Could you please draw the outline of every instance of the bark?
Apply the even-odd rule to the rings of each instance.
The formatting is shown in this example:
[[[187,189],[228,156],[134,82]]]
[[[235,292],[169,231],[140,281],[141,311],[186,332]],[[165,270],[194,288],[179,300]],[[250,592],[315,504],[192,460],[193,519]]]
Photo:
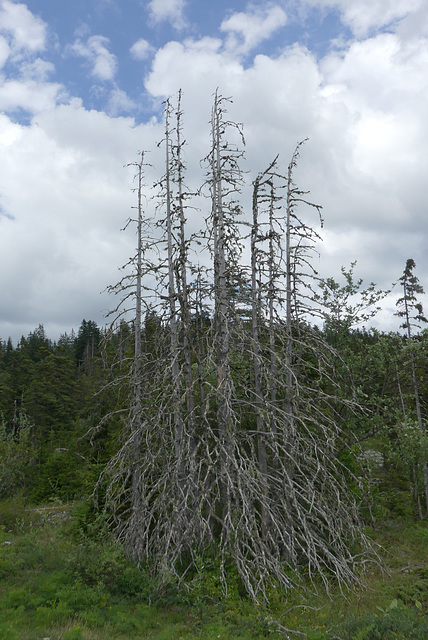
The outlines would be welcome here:
[[[142,242],[142,186],[144,154],[142,154],[141,161],[138,166],[138,207],[137,230],[137,244],[136,281],[136,301],[134,327],[135,336],[134,359],[134,399],[133,418],[135,438],[134,443],[134,467],[132,481],[133,505],[134,510],[139,509],[140,474],[139,461],[141,442],[141,423],[142,401],[142,381],[141,360],[142,356],[141,341],[142,310],[141,303],[142,291],[141,287],[142,283],[142,255],[143,251]]]
[[[175,264],[173,240],[173,217],[172,202],[173,198],[171,186],[171,152],[170,129],[171,104],[169,98],[166,103],[165,114],[165,164],[166,168],[165,179],[166,215],[167,237],[168,277],[169,322],[170,342],[170,351],[172,379],[173,410],[175,430],[175,453],[178,466],[179,482],[182,483],[183,469],[183,424],[181,408],[181,391],[178,332],[177,323],[175,279]]]
[[[216,352],[217,372],[217,416],[220,444],[220,463],[222,520],[223,536],[228,537],[229,522],[231,505],[229,487],[226,479],[229,475],[229,462],[231,454],[233,431],[234,427],[232,421],[232,384],[230,368],[228,302],[228,297],[226,276],[225,217],[223,202],[223,161],[221,153],[222,137],[222,110],[220,97],[216,91],[212,115],[212,191],[214,250],[214,279]]]

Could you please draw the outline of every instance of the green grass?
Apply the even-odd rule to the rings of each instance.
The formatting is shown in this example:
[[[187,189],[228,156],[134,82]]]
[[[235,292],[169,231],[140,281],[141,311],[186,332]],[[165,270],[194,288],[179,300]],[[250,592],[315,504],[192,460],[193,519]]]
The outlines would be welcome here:
[[[200,595],[204,589],[203,583],[194,597],[177,592],[174,588],[158,591],[152,578],[132,565],[113,542],[99,542],[92,536],[77,536],[73,519],[64,519],[67,509],[54,508],[39,512],[26,510],[25,505],[17,502],[0,503],[0,639],[5,640],[111,640],[149,639],[154,640],[255,640],[268,637],[286,637],[286,628],[304,633],[311,640],[327,640],[335,637],[344,640],[426,640],[428,633],[426,618],[428,601],[428,524],[391,523],[372,534],[376,541],[385,548],[381,552],[384,568],[374,565],[368,568],[365,577],[366,586],[343,595],[333,586],[330,599],[322,590],[318,595],[300,590],[289,593],[273,593],[271,608],[265,609],[236,594],[228,599],[205,600]],[[305,636],[289,635],[295,639]]]

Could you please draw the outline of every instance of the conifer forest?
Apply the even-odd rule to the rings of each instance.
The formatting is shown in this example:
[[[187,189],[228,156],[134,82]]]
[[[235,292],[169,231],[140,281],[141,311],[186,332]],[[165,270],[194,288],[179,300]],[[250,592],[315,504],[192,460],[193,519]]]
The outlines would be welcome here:
[[[241,168],[245,147],[245,128],[227,119],[230,99],[215,93],[210,120],[210,146],[201,162],[201,185],[189,187],[186,162],[186,125],[180,95],[164,104],[164,138],[158,143],[164,159],[155,184],[147,184],[150,150],[139,151],[132,167],[135,205],[122,232],[135,236],[135,253],[119,271],[118,283],[110,283],[111,308],[104,327],[86,318],[77,329],[53,342],[41,324],[15,345],[3,335],[0,344],[0,506],[18,497],[28,509],[51,504],[79,504],[79,535],[108,536],[134,567],[149,576],[152,592],[190,594],[203,575],[215,575],[219,594],[239,597],[261,608],[304,587],[330,593],[364,587],[366,568],[382,566],[382,555],[370,532],[397,521],[425,527],[428,516],[428,331],[421,301],[424,290],[413,258],[397,266],[396,332],[373,329],[372,322],[389,292],[359,278],[356,260],[328,278],[319,276],[318,248],[329,214],[311,199],[310,185],[298,185],[295,173],[308,141],[298,141],[291,158],[275,157],[267,167],[257,167],[249,201],[241,196],[248,177]],[[278,620],[274,629],[284,635],[295,633]],[[416,593],[417,610],[427,605]]]

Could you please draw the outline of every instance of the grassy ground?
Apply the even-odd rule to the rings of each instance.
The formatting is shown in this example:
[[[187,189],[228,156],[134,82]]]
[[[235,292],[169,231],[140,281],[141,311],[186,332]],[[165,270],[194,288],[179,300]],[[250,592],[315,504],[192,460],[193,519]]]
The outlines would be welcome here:
[[[16,500],[0,502],[0,640],[131,640],[135,639],[168,640],[225,640],[238,638],[245,640],[273,637],[308,638],[312,640],[426,640],[428,636],[427,608],[428,602],[428,524],[396,522],[383,525],[381,529],[372,533],[375,540],[385,548],[381,552],[385,570],[373,565],[367,572],[366,588],[342,595],[333,589],[330,600],[323,592],[317,595],[297,591],[274,596],[269,610],[256,606],[236,592],[226,599],[220,597],[215,576],[207,574],[191,596],[180,594],[173,589],[157,592],[147,575],[133,567],[112,543],[101,543],[90,536],[78,536],[69,507],[58,506],[43,510],[27,510]]]

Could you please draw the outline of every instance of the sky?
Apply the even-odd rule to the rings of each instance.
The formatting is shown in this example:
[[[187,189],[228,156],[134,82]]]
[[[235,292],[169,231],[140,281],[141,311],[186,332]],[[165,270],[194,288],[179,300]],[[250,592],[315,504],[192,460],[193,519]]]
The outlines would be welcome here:
[[[214,91],[233,98],[227,117],[243,124],[246,142],[245,163],[248,203],[252,179],[278,154],[285,171],[296,144],[307,137],[296,172],[297,182],[323,210],[324,227],[315,266],[321,275],[341,281],[341,268],[356,260],[355,275],[388,290],[402,275],[407,258],[415,259],[418,281],[428,290],[428,6],[425,0],[285,0],[266,2],[182,0],[30,0],[26,2],[0,0],[0,339],[17,341],[42,324],[51,340],[78,328],[84,318],[105,326],[105,313],[117,303],[105,291],[122,277],[120,269],[135,252],[135,233],[121,230],[135,205],[133,172],[140,150],[148,152],[147,184],[163,173],[157,144],[163,137],[163,101],[181,90],[188,181],[195,185],[205,178],[199,162],[209,151],[209,120]],[[382,331],[398,330],[400,320],[393,315],[400,290],[396,284],[373,324]],[[189,213],[189,227],[198,228],[207,211]]]

